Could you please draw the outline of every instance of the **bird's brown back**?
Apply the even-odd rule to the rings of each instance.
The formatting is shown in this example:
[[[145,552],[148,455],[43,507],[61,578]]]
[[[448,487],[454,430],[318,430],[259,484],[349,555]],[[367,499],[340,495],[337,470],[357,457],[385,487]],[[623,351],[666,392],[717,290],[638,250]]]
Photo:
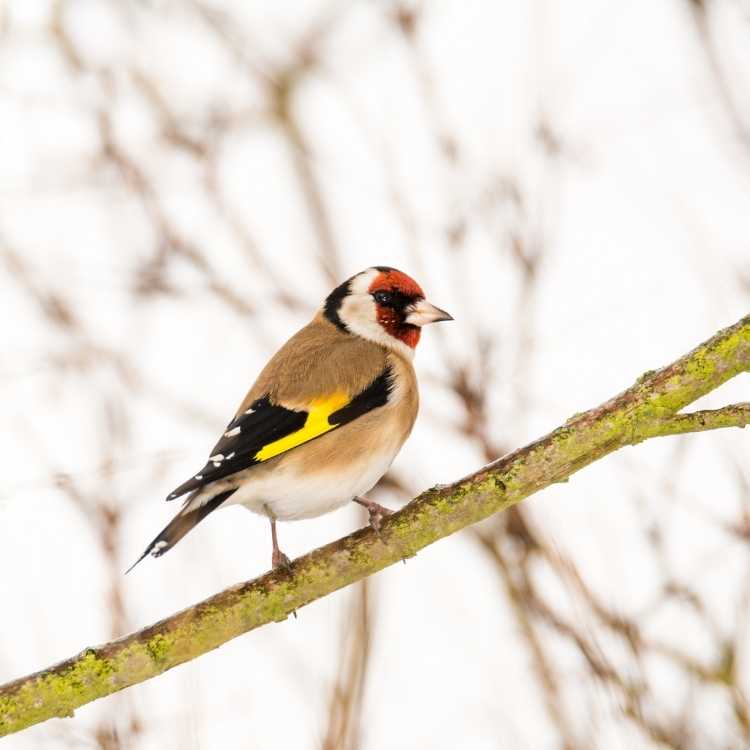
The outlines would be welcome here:
[[[342,331],[318,314],[310,323],[291,337],[267,363],[238,409],[238,414],[244,411],[258,398],[268,395],[272,402],[282,404],[287,407],[304,409],[313,400],[329,395],[334,391],[341,391],[350,397],[358,394],[382,373],[387,363],[387,350],[380,345]]]

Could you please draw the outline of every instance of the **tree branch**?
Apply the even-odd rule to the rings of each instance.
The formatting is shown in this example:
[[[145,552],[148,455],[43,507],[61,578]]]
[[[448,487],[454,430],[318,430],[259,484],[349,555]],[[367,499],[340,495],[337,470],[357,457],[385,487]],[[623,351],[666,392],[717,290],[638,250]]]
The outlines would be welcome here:
[[[685,414],[676,414],[671,417],[658,420],[648,427],[640,431],[642,438],[692,433],[731,427],[745,428],[750,422],[750,403],[744,402],[712,410],[697,411]]]
[[[241,634],[273,621],[280,621],[307,604],[414,554],[425,546],[503,510],[551,484],[564,481],[581,468],[618,449],[653,437],[734,426],[742,427],[750,422],[750,404],[739,404],[712,411],[678,414],[680,410],[740,373],[750,370],[750,315],[661,370],[645,373],[631,388],[592,410],[577,415],[544,437],[493,462],[454,484],[433,487],[384,521],[380,536],[368,527],[295,560],[289,573],[280,569],[231,588],[140,631],[95,648],[88,648],[73,658],[0,687],[0,737],[56,716],[71,716],[76,707],[148,679],[211,650]]]

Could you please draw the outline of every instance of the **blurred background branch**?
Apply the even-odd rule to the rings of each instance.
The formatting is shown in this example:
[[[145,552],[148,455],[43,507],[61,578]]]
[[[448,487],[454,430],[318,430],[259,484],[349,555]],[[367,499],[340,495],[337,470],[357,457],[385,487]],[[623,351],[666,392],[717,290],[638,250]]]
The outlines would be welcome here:
[[[414,435],[377,492],[379,502],[402,504],[433,482],[467,473],[625,385],[631,374],[672,358],[696,338],[745,313],[750,286],[748,162],[750,7],[744,0],[549,3],[311,2],[289,14],[281,5],[234,0],[147,1],[9,0],[0,3],[0,307],[4,345],[0,371],[5,479],[0,495],[2,594],[6,648],[0,647],[0,679],[9,679],[205,597],[264,565],[264,528],[223,518],[186,542],[185,551],[131,582],[120,571],[154,529],[154,503],[192,466],[265,360],[340,279],[377,262],[404,268],[458,318],[456,329],[424,338],[417,361],[423,410]],[[419,559],[305,609],[304,627],[279,623],[140,687],[82,710],[74,722],[50,722],[11,739],[17,748],[238,745],[379,748],[395,744],[436,747],[739,748],[748,746],[750,498],[746,437],[737,430],[648,443],[636,452],[621,451],[568,485],[558,486],[426,551]],[[348,531],[365,516],[354,509],[283,530],[291,550],[310,549]],[[738,380],[671,422],[673,430],[723,422],[727,402],[742,411],[748,396]]]

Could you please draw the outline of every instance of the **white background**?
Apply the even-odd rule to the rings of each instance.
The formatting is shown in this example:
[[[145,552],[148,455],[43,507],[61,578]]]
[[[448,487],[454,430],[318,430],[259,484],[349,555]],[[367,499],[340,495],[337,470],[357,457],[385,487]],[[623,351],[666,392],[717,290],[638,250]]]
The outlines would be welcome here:
[[[0,450],[3,479],[0,489],[0,681],[9,680],[112,638],[112,586],[123,596],[123,635],[266,569],[271,555],[267,523],[239,508],[217,513],[166,556],[119,576],[175,511],[161,499],[197,469],[266,358],[311,316],[334,283],[372,264],[391,264],[413,275],[455,322],[424,331],[415,364],[422,384],[422,410],[416,429],[392,468],[415,491],[460,477],[486,461],[479,446],[454,428],[464,418],[460,401],[445,381],[449,361],[476,373],[480,338],[491,340],[488,433],[503,450],[520,446],[630,385],[642,372],[668,363],[750,310],[750,153],[738,125],[747,107],[749,9],[740,2],[714,2],[710,26],[721,69],[714,69],[688,2],[429,2],[422,5],[414,43],[399,33],[388,3],[212,3],[224,35],[212,34],[193,2],[15,1],[0,6],[0,329]],[[722,637],[746,644],[747,541],[726,530],[748,507],[747,435],[737,430],[649,442],[613,455],[523,504],[550,548],[564,551],[604,603],[636,620],[648,638],[678,646],[704,663],[714,664]],[[562,748],[504,588],[473,536],[459,533],[371,580],[372,640],[359,740],[364,748]],[[5,740],[7,748],[107,747],[97,729],[116,726],[123,748],[320,747],[331,693],[350,626],[353,591],[342,591],[163,676]],[[659,746],[623,714],[617,691],[593,679],[577,650],[549,632],[549,644],[578,747],[626,748]],[[690,748],[741,747],[728,694],[657,660],[647,666],[651,712],[666,722],[688,715]],[[559,579],[540,568],[538,584],[553,604],[627,672],[630,656],[603,631]],[[364,516],[354,508],[280,529],[283,550],[294,557],[359,527]],[[663,577],[643,530],[659,528],[670,573],[698,593],[718,630],[712,634],[688,603],[661,600]],[[271,89],[295,63],[316,28],[313,62],[293,79],[292,112],[303,146],[273,113]],[[209,260],[209,273],[177,253],[166,260],[162,290],[135,293],[144,270],[173,239],[176,233]],[[211,149],[199,156],[164,136],[168,128],[137,78],[151,80],[179,129]],[[103,150],[102,116],[111,121],[113,138],[149,184],[146,200]],[[299,163],[311,169],[334,237],[326,248],[300,178]],[[531,291],[525,291],[513,252],[513,241],[540,257]],[[748,399],[747,378],[741,376],[700,403],[707,407]],[[104,550],[93,507],[118,509],[114,549]],[[65,301],[77,324],[60,327],[42,308],[49,293]],[[739,649],[738,687],[750,690],[748,653]],[[231,304],[206,281],[210,272],[238,298]],[[67,475],[85,498],[78,503],[55,482]],[[254,243],[252,253],[231,228],[230,213]],[[296,308],[278,304],[278,287],[295,296]],[[554,135],[555,148],[538,135],[542,124]],[[135,715],[142,726],[131,736],[125,724]],[[455,144],[455,159],[440,145],[447,138]]]

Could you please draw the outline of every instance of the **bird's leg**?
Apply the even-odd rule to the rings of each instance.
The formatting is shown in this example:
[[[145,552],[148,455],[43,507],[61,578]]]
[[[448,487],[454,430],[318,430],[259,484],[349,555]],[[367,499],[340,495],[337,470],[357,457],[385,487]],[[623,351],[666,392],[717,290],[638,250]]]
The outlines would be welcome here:
[[[385,517],[395,512],[375,502],[359,496],[354,496],[353,501],[359,504],[367,509],[369,514],[369,522],[375,531],[379,534],[382,522]]]
[[[272,553],[272,566],[275,570],[280,567],[287,569],[290,569],[291,563],[289,559],[280,549],[278,545],[276,526],[276,518],[270,517],[273,550]]]
[[[276,526],[276,520],[270,513],[266,505],[266,510],[269,514],[271,526],[272,540],[273,549],[272,556],[272,569],[284,568],[287,571],[291,571],[291,562],[287,556],[281,551],[278,545]],[[297,619],[297,614],[296,610],[292,610],[292,613],[295,619]]]

